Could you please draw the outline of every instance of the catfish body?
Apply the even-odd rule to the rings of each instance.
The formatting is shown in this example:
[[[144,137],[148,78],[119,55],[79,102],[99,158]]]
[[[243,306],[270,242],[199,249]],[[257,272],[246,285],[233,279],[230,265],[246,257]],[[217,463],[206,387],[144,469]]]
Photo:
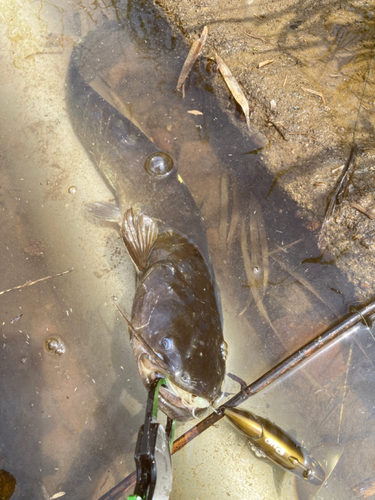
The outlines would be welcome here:
[[[130,332],[134,355],[142,379],[147,388],[154,378],[162,376],[168,380],[169,387],[160,391],[161,408],[174,419],[185,420],[211,404],[221,395],[221,387],[225,372],[225,343],[223,338],[220,301],[200,213],[187,187],[179,176],[172,158],[158,149],[138,128],[97,93],[89,84],[96,76],[94,52],[96,45],[119,29],[118,23],[106,23],[103,27],[96,29],[74,47],[67,74],[67,104],[74,130],[117,200],[117,204],[97,203],[92,210],[107,219],[123,222],[121,231],[127,248],[137,270],[137,288],[134,300]]]

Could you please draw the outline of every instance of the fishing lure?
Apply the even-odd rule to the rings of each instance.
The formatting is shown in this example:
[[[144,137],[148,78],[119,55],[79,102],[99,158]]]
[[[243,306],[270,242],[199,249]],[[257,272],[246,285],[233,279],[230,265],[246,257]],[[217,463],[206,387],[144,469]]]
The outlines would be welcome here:
[[[326,475],[322,467],[317,460],[312,457],[304,446],[289,435],[278,426],[266,419],[255,415],[248,411],[232,408],[226,408],[224,412],[232,424],[246,436],[250,442],[250,446],[257,456],[263,458],[267,458],[279,466],[303,480],[313,485],[320,486],[326,481]]]

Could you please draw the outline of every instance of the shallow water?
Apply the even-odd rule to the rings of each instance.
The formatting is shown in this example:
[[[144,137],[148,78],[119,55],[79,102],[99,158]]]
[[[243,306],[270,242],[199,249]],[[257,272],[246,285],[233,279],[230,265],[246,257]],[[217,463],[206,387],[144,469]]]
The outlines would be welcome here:
[[[249,383],[345,314],[357,296],[334,265],[313,266],[309,260],[317,255],[316,243],[295,202],[289,200],[263,169],[262,154],[247,154],[265,145],[262,137],[233,127],[217,99],[226,90],[218,75],[206,72],[204,61],[196,66],[183,99],[173,91],[186,51],[185,43],[159,19],[157,24],[146,6],[133,3],[113,5],[63,2],[51,3],[3,2],[1,32],[1,183],[1,291],[72,269],[70,273],[0,295],[1,333],[2,337],[0,467],[12,473],[17,482],[13,499],[48,498],[63,490],[69,499],[98,498],[134,470],[133,454],[138,430],[143,421],[146,393],[135,367],[124,323],[113,305],[113,297],[129,313],[134,292],[134,271],[115,226],[94,221],[85,211],[85,203],[112,198],[72,130],[65,108],[65,74],[73,41],[107,19],[117,19],[127,12],[132,28],[133,44],[120,51],[122,36],[119,30],[115,54],[109,38],[102,49],[107,57],[92,85],[131,118],[159,147],[175,155],[178,168],[202,212],[212,259],[222,299],[225,335],[230,350],[227,369]],[[318,498],[353,498],[353,489],[372,475],[374,441],[372,370],[374,342],[365,328],[361,328],[317,357],[298,371],[249,400],[244,407],[274,421],[310,448],[326,441],[344,445],[343,456]],[[223,498],[234,492],[243,498],[295,498],[293,476],[284,476],[269,464],[254,457],[226,422],[221,421],[173,457],[174,479],[173,499],[203,498],[212,495]],[[57,338],[67,351],[60,356],[45,347],[50,338]],[[225,390],[235,393],[239,387],[228,379]],[[189,115],[188,110],[199,110],[203,115]],[[178,435],[191,425],[178,426]]]

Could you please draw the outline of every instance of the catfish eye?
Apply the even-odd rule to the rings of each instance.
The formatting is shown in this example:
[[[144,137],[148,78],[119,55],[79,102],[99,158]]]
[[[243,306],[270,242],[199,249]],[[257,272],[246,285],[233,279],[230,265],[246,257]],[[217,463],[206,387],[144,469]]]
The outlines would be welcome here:
[[[158,177],[163,177],[169,174],[169,173],[173,168],[173,160],[171,156],[166,153],[162,152],[156,152],[151,155],[146,159],[145,166],[147,173],[153,176]]]
[[[163,338],[161,342],[161,347],[162,345],[163,349],[167,351],[171,349],[173,344],[172,340],[168,338]]]

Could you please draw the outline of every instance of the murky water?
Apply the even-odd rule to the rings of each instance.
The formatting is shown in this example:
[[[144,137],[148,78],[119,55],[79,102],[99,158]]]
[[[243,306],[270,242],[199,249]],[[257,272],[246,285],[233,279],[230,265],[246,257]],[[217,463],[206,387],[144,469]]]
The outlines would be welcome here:
[[[217,74],[207,72],[205,61],[197,64],[185,90],[185,100],[173,90],[187,49],[182,39],[143,2],[113,5],[64,2],[48,3],[2,2],[1,41],[1,198],[1,291],[51,276],[46,280],[0,295],[2,345],[0,371],[1,396],[0,467],[15,476],[17,483],[13,499],[49,498],[62,491],[67,499],[99,498],[134,469],[134,442],[143,419],[146,394],[134,364],[125,326],[112,301],[129,313],[134,293],[134,270],[115,225],[94,221],[85,210],[85,203],[112,198],[72,130],[65,108],[65,79],[71,48],[77,38],[109,19],[129,18],[130,33],[106,37],[92,56],[97,76],[91,84],[142,129],[160,148],[171,153],[202,214],[223,306],[225,336],[230,350],[227,369],[249,383],[345,314],[357,296],[333,263],[316,267],[311,261],[317,254],[316,244],[296,202],[289,200],[263,168],[262,153],[252,154],[265,144],[262,136],[234,128],[217,99],[227,91]],[[293,374],[249,400],[245,407],[273,421],[311,448],[322,443],[341,443],[344,454],[318,498],[353,498],[353,492],[372,476],[374,430],[373,361],[374,341],[367,329],[358,327],[350,336],[326,350]],[[173,456],[174,482],[172,500],[236,495],[242,498],[304,498],[294,485],[293,477],[256,458],[227,423],[222,421]],[[228,380],[225,391],[236,392],[239,386]],[[190,427],[187,423],[178,427],[178,435]]]

